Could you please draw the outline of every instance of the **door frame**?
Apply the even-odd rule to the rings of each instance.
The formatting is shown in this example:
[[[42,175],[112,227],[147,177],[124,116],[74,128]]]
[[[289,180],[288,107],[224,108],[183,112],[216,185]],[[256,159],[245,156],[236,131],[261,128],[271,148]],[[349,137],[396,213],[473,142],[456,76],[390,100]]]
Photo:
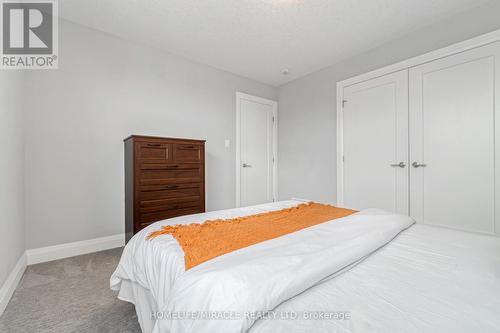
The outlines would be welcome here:
[[[236,175],[235,198],[235,207],[241,207],[241,131],[241,100],[246,100],[267,105],[272,107],[272,115],[273,119],[272,130],[272,138],[273,140],[271,149],[272,149],[273,162],[272,171],[272,201],[277,201],[278,185],[278,156],[277,152],[278,142],[278,119],[277,115],[278,111],[278,102],[273,100],[268,99],[240,92],[236,92],[236,145],[235,143],[236,151]]]
[[[343,94],[344,90],[348,86],[389,74],[414,67],[425,63],[449,56],[475,48],[500,41],[500,29],[442,48],[387,66],[356,76],[337,82],[336,87],[336,125],[337,133],[336,137],[337,141],[336,148],[337,172],[336,183],[337,203],[338,206],[343,206],[343,191],[344,187],[343,180],[344,175],[343,168],[343,102],[344,98]]]

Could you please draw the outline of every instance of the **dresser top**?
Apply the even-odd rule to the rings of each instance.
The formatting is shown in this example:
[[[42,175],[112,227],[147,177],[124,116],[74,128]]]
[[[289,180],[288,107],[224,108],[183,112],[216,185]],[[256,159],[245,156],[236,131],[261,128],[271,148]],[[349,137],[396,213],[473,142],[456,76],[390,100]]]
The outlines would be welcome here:
[[[160,137],[156,136],[133,135],[131,135],[124,139],[124,141],[126,141],[131,139],[148,140],[164,140],[181,141],[200,142],[206,142],[206,140],[189,139],[183,138]]]

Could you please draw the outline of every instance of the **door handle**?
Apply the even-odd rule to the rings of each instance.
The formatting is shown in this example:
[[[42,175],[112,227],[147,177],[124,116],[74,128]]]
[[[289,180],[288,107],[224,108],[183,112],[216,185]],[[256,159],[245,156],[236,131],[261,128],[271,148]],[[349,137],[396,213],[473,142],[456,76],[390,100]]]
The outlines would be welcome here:
[[[415,161],[415,162],[412,163],[412,165],[414,168],[425,167],[428,165],[424,164],[419,164],[419,163]]]
[[[246,168],[253,167],[249,164],[243,163],[242,166],[244,168]]]
[[[405,168],[406,166],[405,162],[400,162],[396,164],[390,164],[391,167],[394,167]]]

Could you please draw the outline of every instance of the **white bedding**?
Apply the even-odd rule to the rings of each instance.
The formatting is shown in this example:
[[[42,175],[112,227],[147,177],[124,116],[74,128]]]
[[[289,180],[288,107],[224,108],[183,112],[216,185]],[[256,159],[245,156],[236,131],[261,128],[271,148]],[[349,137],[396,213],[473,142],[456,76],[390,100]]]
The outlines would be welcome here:
[[[500,332],[500,238],[422,225],[414,225],[399,235],[391,242],[355,266],[332,279],[319,284],[294,297],[275,308],[275,313],[328,312],[349,312],[350,320],[259,320],[250,328],[249,333],[370,332]],[[151,312],[159,309],[151,292],[134,281],[124,280],[121,285],[119,298],[135,304],[139,319],[144,333],[151,332],[156,321],[151,318]]]
[[[277,321],[262,320],[257,322],[249,332],[254,333],[286,333],[379,332],[396,333],[400,332],[415,333],[438,332],[443,333],[500,332],[500,238],[437,227],[416,224],[400,234],[397,238],[351,269],[333,279],[316,286],[280,305],[275,311],[349,311],[351,319],[346,321]]]
[[[365,257],[390,241],[398,234],[413,223],[409,218],[378,211],[365,211],[318,225],[220,256],[184,272],[183,252],[171,235],[163,235],[152,241],[145,241],[146,234],[166,224],[201,222],[207,219],[236,217],[289,207],[300,203],[295,200],[258,206],[187,216],[156,223],[137,234],[126,247],[119,265],[111,280],[111,289],[120,290],[121,281],[130,281],[149,291],[159,312],[170,314],[182,314],[189,310],[189,314],[212,313],[222,313],[231,320],[201,320],[197,319],[169,320],[158,320],[154,323],[153,332],[245,332],[256,319],[251,314],[269,310]]]

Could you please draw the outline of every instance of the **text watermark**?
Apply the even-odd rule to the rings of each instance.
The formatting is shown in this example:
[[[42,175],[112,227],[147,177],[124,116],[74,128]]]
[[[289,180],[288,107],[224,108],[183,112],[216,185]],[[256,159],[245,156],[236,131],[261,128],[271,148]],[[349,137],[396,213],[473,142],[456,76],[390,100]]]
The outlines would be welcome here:
[[[247,312],[225,311],[174,311],[170,312],[151,312],[151,319],[156,320],[243,320],[241,319],[250,320],[320,320],[350,320],[351,316],[349,311],[302,311],[298,312],[294,311],[265,311]]]
[[[57,69],[58,63],[58,11],[57,0],[0,0],[1,8],[0,16],[2,21],[0,34],[2,39],[1,45],[1,57],[0,68],[5,69]]]

